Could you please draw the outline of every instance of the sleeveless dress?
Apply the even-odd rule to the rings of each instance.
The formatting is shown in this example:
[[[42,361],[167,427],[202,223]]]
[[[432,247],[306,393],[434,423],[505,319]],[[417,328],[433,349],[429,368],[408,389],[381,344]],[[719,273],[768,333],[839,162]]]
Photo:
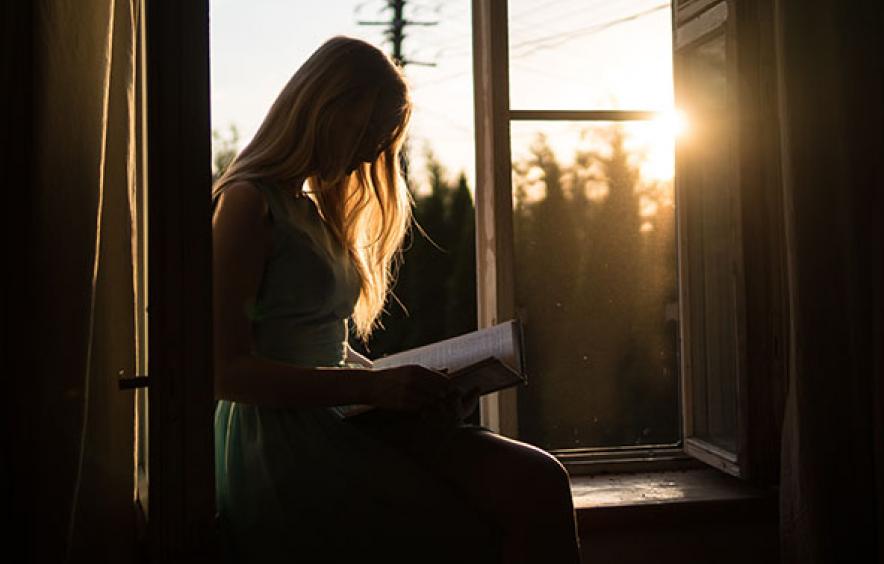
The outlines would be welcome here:
[[[490,562],[496,545],[494,530],[422,461],[343,417],[341,408],[270,408],[219,400],[214,419],[216,490],[219,526],[227,560],[238,562],[426,562]],[[252,323],[254,355],[299,366],[344,367],[349,320],[359,291],[358,275],[346,252],[335,242],[311,198],[294,196],[269,184],[255,183],[267,200],[272,224],[272,249],[266,262],[256,302],[248,313]],[[463,550],[470,546],[488,546],[488,555]]]

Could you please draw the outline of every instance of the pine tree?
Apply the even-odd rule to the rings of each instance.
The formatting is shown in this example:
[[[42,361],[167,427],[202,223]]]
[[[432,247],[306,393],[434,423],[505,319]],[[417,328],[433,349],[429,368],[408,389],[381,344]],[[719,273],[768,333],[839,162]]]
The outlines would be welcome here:
[[[516,252],[517,301],[529,334],[526,350],[530,386],[520,393],[520,431],[527,440],[546,447],[608,446],[667,441],[677,438],[676,402],[673,398],[674,352],[672,325],[666,326],[665,305],[674,295],[675,256],[663,249],[674,249],[671,208],[661,208],[653,218],[653,230],[643,229],[639,202],[651,192],[641,182],[636,156],[627,150],[623,128],[593,129],[594,149],[577,152],[573,165],[562,166],[542,135],[535,140],[528,158],[514,164],[514,224]],[[588,189],[601,187],[605,193],[588,196]]]
[[[476,232],[474,203],[468,187],[466,176],[461,173],[451,198],[446,220],[449,226],[449,233],[454,237],[449,243],[451,251],[451,270],[447,283],[448,303],[446,325],[446,336],[460,335],[475,330],[477,325],[476,256]]]

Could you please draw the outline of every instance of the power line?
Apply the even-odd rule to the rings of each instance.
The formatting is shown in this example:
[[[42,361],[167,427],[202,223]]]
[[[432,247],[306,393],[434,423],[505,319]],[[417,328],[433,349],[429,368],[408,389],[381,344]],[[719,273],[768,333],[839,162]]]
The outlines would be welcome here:
[[[609,11],[612,5],[616,5],[617,0],[578,0],[579,8],[575,9],[567,9],[575,7],[562,2],[556,3],[561,7],[566,7],[565,12],[546,12],[538,18],[534,18],[527,21],[522,21],[522,17],[533,10],[528,10],[522,13],[510,17],[510,26],[518,25],[535,30],[553,22],[557,22],[566,21],[574,16],[588,14],[597,15],[600,7]],[[623,0],[627,5],[634,6],[636,0]]]
[[[440,77],[434,79],[429,81],[415,84],[410,88],[413,90],[424,88],[428,86],[434,85],[446,82],[453,79],[461,77],[468,74],[472,72],[472,68],[467,70],[464,70]]]
[[[626,22],[635,20],[653,13],[670,7],[670,2],[656,5],[646,10],[604,22],[566,32],[560,33],[530,39],[510,46],[510,52],[527,47],[529,48],[515,56],[522,57],[533,52],[543,49],[552,48],[584,35],[595,33]]]
[[[536,51],[550,47],[554,47],[583,35],[588,35],[669,7],[671,2],[664,4],[658,4],[646,10],[604,22],[582,27],[571,31],[550,30],[546,34],[515,42],[510,44],[511,56],[524,56]],[[534,13],[545,7],[555,4],[562,5],[560,0],[534,6],[509,18],[509,26],[519,25],[537,31],[553,21],[562,20],[587,11],[588,6],[600,4],[602,0],[597,0],[590,5],[584,4],[577,10],[571,10],[554,14],[548,14],[539,20],[523,21],[519,19],[529,14]],[[467,55],[471,49],[463,45],[463,38],[468,38],[470,34],[460,34],[436,44],[437,48],[436,57]],[[552,41],[549,46],[541,45],[527,50],[517,55],[513,52],[520,48],[545,41]],[[604,6],[610,8],[610,2]]]

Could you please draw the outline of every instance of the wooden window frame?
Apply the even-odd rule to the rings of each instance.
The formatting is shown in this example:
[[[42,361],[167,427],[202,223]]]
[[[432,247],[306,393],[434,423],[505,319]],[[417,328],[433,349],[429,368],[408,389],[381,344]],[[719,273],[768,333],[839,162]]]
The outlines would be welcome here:
[[[507,2],[488,0],[474,0],[472,4],[476,151],[477,290],[479,309],[479,327],[486,327],[515,316],[514,242],[512,208],[512,170],[510,138],[510,124],[517,121],[569,121],[604,122],[646,121],[658,116],[658,112],[641,110],[515,110],[510,108],[509,95],[508,27]],[[572,474],[587,474],[610,471],[651,471],[694,466],[693,461],[684,454],[681,443],[627,447],[558,450],[553,453],[566,465]],[[483,397],[480,406],[482,424],[503,435],[518,438],[517,390],[513,389]]]
[[[740,476],[742,461],[739,452],[731,452],[696,436],[694,423],[694,385],[691,349],[691,317],[688,313],[690,288],[686,247],[689,235],[686,230],[688,209],[684,188],[676,187],[677,242],[679,261],[679,284],[681,380],[683,448],[687,454],[732,475]],[[686,54],[696,47],[716,37],[722,37],[725,41],[729,110],[736,110],[730,89],[736,79],[733,19],[728,17],[729,7],[726,1],[715,2],[697,0],[685,4],[683,10],[690,14],[684,17],[676,7],[673,16],[675,31],[673,35],[676,99],[680,99],[679,70]],[[742,318],[744,290],[738,286],[734,291],[736,316],[736,375],[740,373],[744,365],[744,347],[745,337],[741,330],[746,325]],[[733,235],[734,281],[744,280],[739,209],[731,208],[733,225],[737,232]],[[738,199],[739,168],[732,150],[729,155],[729,164],[732,187]],[[739,377],[737,377],[736,389],[737,415],[737,444],[743,444],[738,434],[743,427],[738,407],[744,403]],[[676,178],[682,178],[680,159],[676,158]]]
[[[144,95],[145,121],[148,287],[148,315],[147,328],[150,402],[148,406],[149,470],[148,494],[150,511],[147,527],[149,557],[152,562],[203,562],[216,558],[213,418],[214,402],[212,358],[211,255],[211,156],[209,58],[209,0],[178,2],[144,0],[146,77]]]
[[[788,361],[784,347],[788,333],[783,207],[780,172],[777,103],[774,73],[769,60],[773,55],[773,8],[762,0],[677,0],[673,8],[675,88],[678,102],[681,79],[679,71],[683,53],[719,34],[725,36],[726,44],[728,94],[733,123],[731,160],[735,194],[734,210],[734,243],[737,327],[736,359],[737,423],[735,452],[729,452],[695,436],[692,422],[691,371],[687,352],[690,338],[689,317],[682,312],[682,380],[685,453],[732,475],[762,484],[774,484],[778,481],[780,440]],[[683,247],[686,242],[684,213],[687,206],[678,204],[683,195],[679,188],[679,157],[676,153],[676,182],[679,252],[680,304],[683,309],[687,303],[685,297],[690,290],[686,282]]]
[[[738,308],[737,453],[729,453],[693,436],[692,420],[684,416],[681,443],[639,448],[569,450],[554,453],[575,473],[591,473],[614,470],[645,471],[688,465],[695,459],[737,476],[774,484],[778,473],[779,429],[786,372],[783,344],[787,334],[782,209],[779,185],[778,139],[776,132],[776,93],[762,58],[771,54],[772,13],[762,0],[672,0],[674,67],[678,66],[678,49],[719,30],[727,35],[731,82],[739,114],[734,156],[737,194]],[[477,289],[480,328],[515,316],[510,123],[521,120],[642,120],[653,116],[649,111],[557,111],[511,110],[509,106],[509,81],[507,1],[472,0],[476,155]],[[481,423],[504,435],[518,437],[517,391],[509,390],[481,399]],[[685,367],[685,314],[680,311],[680,375],[683,417],[690,405],[689,367]],[[684,307],[684,274],[681,205],[676,206],[680,310]],[[676,165],[675,194],[679,198],[678,169]]]

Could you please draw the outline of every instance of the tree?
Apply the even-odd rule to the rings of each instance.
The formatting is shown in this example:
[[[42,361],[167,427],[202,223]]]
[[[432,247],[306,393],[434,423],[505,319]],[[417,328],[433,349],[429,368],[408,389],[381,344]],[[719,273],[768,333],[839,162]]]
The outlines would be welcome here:
[[[223,135],[217,130],[212,130],[213,148],[213,182],[221,176],[238,153],[239,134],[238,129],[234,124],[229,124],[227,135]]]
[[[452,237],[450,243],[452,263],[447,283],[447,291],[449,298],[446,321],[446,336],[452,336],[466,333],[476,329],[477,325],[476,254],[476,232],[474,203],[468,187],[466,176],[462,172],[452,193],[447,215],[447,219]]]
[[[674,371],[674,346],[665,313],[675,291],[675,269],[674,250],[671,207],[658,206],[658,212],[646,220],[639,207],[643,199],[660,198],[664,187],[645,185],[641,180],[635,153],[627,150],[625,130],[616,126],[585,133],[593,142],[590,149],[577,151],[571,165],[561,165],[544,136],[538,136],[525,159],[514,163],[515,231],[517,304],[529,336],[526,345],[529,385],[520,395],[520,429],[525,439],[545,447],[610,446],[676,440],[677,430]]]

